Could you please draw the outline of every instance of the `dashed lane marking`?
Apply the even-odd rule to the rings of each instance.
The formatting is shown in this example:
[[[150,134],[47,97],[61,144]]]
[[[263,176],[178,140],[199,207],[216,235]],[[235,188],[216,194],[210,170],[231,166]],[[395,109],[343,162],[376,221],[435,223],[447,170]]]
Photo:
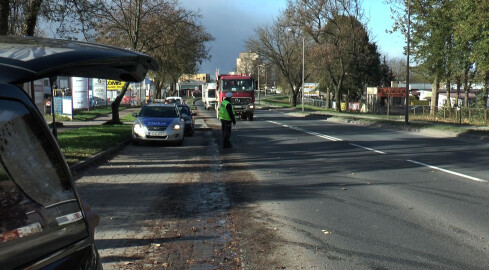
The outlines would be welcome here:
[[[407,160],[408,162],[430,168],[450,174],[454,175],[471,180],[479,182],[488,182],[487,180],[459,173],[445,169],[420,162],[413,160]],[[332,141],[343,141],[342,139],[322,134],[315,132],[310,131],[297,127],[284,124],[274,121],[268,121],[268,122],[288,128],[302,132]],[[350,143],[350,145],[380,154],[388,154],[385,152],[381,151],[370,148],[353,143]]]
[[[278,125],[295,130],[306,133],[312,135],[329,140],[334,141],[343,141],[342,139],[326,135],[315,132],[310,131],[297,127],[287,125],[274,121],[267,121],[269,122]]]
[[[377,150],[367,147],[359,145],[354,143],[350,143],[350,145],[361,148],[366,150],[375,152],[381,154],[386,154],[385,152]]]
[[[412,160],[406,160],[409,162],[419,165],[427,167],[433,169],[437,170],[450,174],[458,176],[464,178],[479,182],[487,182],[487,181],[482,179],[459,173],[445,169],[427,164],[420,162]]]

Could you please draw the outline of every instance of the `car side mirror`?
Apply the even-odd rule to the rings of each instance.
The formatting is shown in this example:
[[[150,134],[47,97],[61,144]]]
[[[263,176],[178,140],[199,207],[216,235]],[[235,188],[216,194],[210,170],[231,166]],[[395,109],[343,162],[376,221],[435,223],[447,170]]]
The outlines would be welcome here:
[[[136,112],[131,115],[137,118],[138,116],[138,112],[137,114]]]

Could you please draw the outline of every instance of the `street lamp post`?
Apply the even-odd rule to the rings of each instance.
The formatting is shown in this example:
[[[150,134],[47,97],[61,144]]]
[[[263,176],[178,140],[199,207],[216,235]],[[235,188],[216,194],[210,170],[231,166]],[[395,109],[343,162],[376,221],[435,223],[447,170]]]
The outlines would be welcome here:
[[[259,70],[260,72],[260,66],[259,64],[257,68],[258,72],[257,78],[258,90],[258,104],[260,104],[260,91],[261,93],[260,86],[260,75]]]
[[[304,85],[305,67],[305,39],[303,34],[302,36],[302,77],[301,96],[301,102],[302,112],[304,112]],[[294,31],[290,28],[287,28],[287,31],[292,32]]]
[[[265,96],[265,100],[267,97],[267,90],[268,86],[267,71],[267,67],[265,64],[264,68],[265,66],[265,90],[264,92]]]
[[[304,40],[304,36],[302,36],[302,103],[302,112],[304,112],[304,76],[305,56],[305,50],[304,45],[305,41]]]
[[[410,76],[409,72],[410,72],[409,68],[410,56],[410,1],[407,2],[408,8],[408,18],[407,39],[407,65],[406,82],[406,86],[405,93],[406,97],[405,112],[405,124],[409,124],[409,92]]]
[[[258,85],[258,104],[260,104],[260,95],[261,91],[260,84],[260,67],[265,67],[265,64],[262,64],[257,66],[258,70],[258,83],[257,81]],[[266,86],[265,85],[265,89],[266,91]],[[265,98],[266,96],[266,92],[265,93]],[[265,71],[266,73],[266,70]]]

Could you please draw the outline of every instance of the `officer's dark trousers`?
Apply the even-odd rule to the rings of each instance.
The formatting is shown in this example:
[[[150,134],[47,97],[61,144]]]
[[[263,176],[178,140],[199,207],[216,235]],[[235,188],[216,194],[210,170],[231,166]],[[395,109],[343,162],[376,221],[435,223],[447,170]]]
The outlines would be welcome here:
[[[232,123],[231,121],[221,120],[222,126],[223,143],[223,147],[225,148],[229,148],[232,147],[230,140],[231,133]]]

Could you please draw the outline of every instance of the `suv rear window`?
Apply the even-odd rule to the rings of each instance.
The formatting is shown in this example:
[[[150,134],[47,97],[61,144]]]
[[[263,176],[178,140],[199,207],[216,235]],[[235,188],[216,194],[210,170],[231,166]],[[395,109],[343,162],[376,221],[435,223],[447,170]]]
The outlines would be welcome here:
[[[79,204],[71,185],[70,179],[63,168],[62,162],[57,154],[57,147],[50,142],[46,135],[46,129],[42,129],[38,121],[33,115],[22,103],[17,101],[0,99],[0,154],[0,261],[7,263],[1,267],[12,268],[19,267],[22,263],[26,263],[86,237],[87,232]]]

